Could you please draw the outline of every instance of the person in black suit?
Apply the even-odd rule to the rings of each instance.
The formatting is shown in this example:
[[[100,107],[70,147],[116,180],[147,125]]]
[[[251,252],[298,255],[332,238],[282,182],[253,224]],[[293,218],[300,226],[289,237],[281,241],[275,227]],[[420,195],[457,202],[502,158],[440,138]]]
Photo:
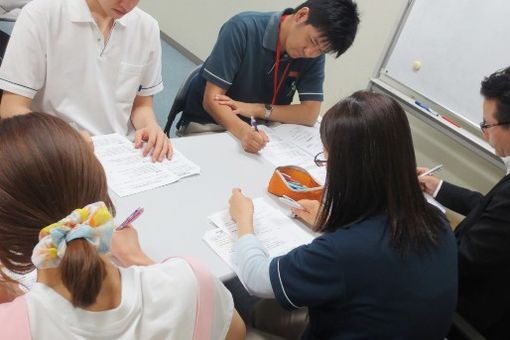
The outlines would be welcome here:
[[[419,178],[422,189],[448,208],[465,216],[464,220],[456,227],[455,234],[458,242],[459,292],[457,312],[489,339],[510,339],[510,66],[485,78],[481,84],[481,93],[484,98],[483,109],[483,120],[480,124],[484,137],[495,150],[496,154],[503,159],[508,173],[484,196],[480,193],[456,186],[433,176],[424,176]],[[426,171],[426,168],[417,168],[418,175]]]

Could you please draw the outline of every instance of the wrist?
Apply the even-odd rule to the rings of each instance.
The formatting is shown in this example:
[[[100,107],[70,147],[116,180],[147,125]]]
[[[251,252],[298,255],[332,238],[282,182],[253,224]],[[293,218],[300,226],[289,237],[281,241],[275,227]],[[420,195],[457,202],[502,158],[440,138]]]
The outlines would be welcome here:
[[[273,105],[271,104],[264,104],[263,111],[263,115],[264,116],[260,117],[266,120],[269,120],[272,114],[273,110]]]
[[[238,231],[238,236],[240,237],[247,234],[252,234],[254,233],[252,221],[245,221],[237,223]]]

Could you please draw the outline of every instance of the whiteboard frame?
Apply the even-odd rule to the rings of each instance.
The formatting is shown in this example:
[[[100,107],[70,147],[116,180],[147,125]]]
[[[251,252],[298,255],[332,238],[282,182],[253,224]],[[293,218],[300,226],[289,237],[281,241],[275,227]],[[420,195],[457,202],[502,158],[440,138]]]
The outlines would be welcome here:
[[[481,132],[473,124],[447,108],[433,101],[385,74],[386,66],[395,46],[406,23],[415,0],[408,0],[401,18],[396,25],[392,37],[388,42],[385,50],[374,70],[372,77],[369,82],[368,89],[385,94],[393,98],[403,106],[406,112],[426,123],[473,152],[492,164],[505,171],[505,166],[500,157],[496,155],[493,148],[481,138]],[[438,118],[416,105],[414,100],[419,100],[438,112],[448,117],[452,117],[456,122],[460,121],[462,128],[456,127],[442,118]]]

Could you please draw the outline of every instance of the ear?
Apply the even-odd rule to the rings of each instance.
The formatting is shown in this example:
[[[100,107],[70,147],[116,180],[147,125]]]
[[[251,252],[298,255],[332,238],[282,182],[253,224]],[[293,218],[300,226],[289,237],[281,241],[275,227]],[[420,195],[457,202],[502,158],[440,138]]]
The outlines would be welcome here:
[[[309,12],[309,8],[308,7],[304,7],[300,9],[295,13],[294,12],[294,16],[296,23],[305,23],[308,19]]]

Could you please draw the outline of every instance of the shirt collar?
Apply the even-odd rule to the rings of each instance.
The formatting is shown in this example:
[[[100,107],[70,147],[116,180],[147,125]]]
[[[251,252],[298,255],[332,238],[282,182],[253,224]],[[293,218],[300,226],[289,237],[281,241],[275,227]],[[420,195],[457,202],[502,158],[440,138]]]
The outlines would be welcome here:
[[[73,22],[95,22],[90,10],[87,4],[86,0],[67,0],[68,4],[70,19]],[[119,19],[115,20],[115,22],[120,24],[123,26],[127,26],[128,16],[131,15],[136,9],[135,7],[134,9]]]
[[[508,157],[502,157],[502,159],[506,167],[507,171],[506,173],[507,175],[510,174],[510,156],[506,156]]]
[[[285,14],[290,14],[293,12],[293,8],[288,8],[281,12],[276,12],[272,14],[270,18],[264,34],[263,41],[263,47],[276,53],[276,44],[277,40],[280,21],[281,16]]]

